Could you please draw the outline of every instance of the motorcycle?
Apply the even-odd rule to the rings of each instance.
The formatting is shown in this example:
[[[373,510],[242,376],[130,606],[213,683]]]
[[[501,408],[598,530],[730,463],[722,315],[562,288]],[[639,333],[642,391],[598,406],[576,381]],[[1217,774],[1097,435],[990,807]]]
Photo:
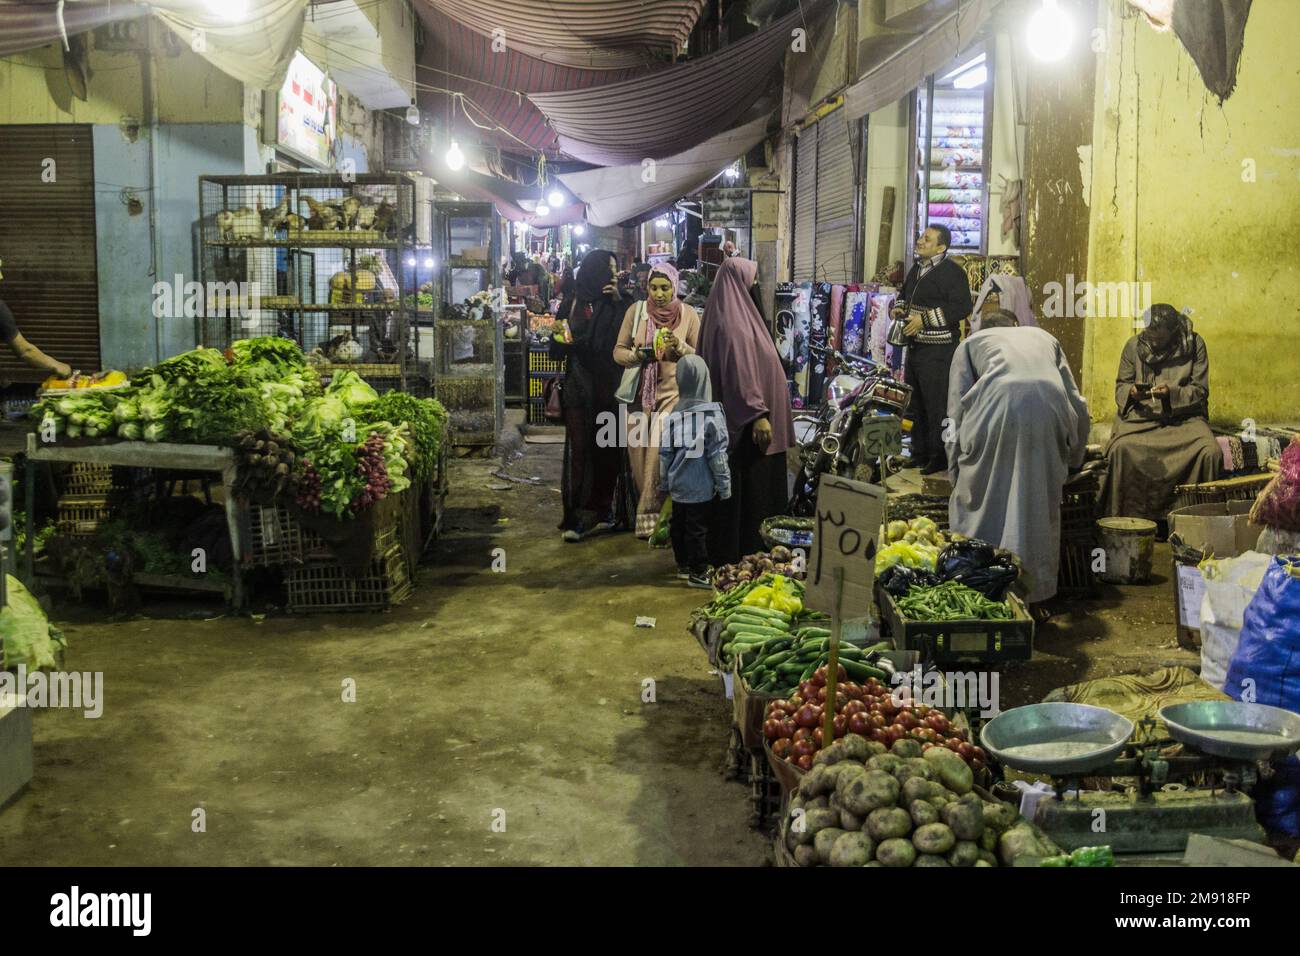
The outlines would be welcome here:
[[[795,417],[796,434],[803,432],[805,436],[799,443],[800,466],[789,508],[789,514],[799,517],[814,517],[818,483],[821,475],[830,474],[870,483],[879,483],[891,473],[898,471],[897,456],[872,454],[865,446],[863,425],[876,416],[900,416],[910,400],[911,387],[895,380],[888,368],[861,357],[844,354],[835,349],[814,347],[812,351],[837,364],[839,372],[826,384],[823,403],[815,413]]]

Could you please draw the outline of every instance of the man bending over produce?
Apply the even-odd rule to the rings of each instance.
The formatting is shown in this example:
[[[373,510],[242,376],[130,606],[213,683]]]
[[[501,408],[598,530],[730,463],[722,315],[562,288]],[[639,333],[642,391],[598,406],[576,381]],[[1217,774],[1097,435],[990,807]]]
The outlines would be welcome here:
[[[1002,546],[1022,558],[1026,601],[1035,604],[1056,594],[1060,543],[1060,502],[1070,466],[1079,467],[1084,459],[1090,419],[1085,399],[1079,393],[1060,344],[1043,329],[1018,327],[1015,316],[1003,310],[984,318],[981,330],[968,337],[954,353],[949,382],[948,423],[944,432],[955,488],[950,502],[950,530]],[[1049,615],[1038,607],[1034,616],[1041,621]]]

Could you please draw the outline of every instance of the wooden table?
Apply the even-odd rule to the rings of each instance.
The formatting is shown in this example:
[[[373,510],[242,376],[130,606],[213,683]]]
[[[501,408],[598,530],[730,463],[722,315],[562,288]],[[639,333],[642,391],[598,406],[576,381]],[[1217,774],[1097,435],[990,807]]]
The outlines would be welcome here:
[[[36,433],[28,432],[26,452],[28,461],[38,463],[87,463],[99,465],[219,473],[225,489],[225,509],[232,547],[234,604],[237,610],[243,608],[245,599],[243,578],[240,506],[233,492],[238,463],[233,449],[217,446],[126,441],[103,444],[73,445],[66,440],[48,443],[40,442]],[[24,575],[29,587],[34,577],[34,534],[28,534]],[[27,513],[30,517],[35,511],[35,480],[25,480]]]

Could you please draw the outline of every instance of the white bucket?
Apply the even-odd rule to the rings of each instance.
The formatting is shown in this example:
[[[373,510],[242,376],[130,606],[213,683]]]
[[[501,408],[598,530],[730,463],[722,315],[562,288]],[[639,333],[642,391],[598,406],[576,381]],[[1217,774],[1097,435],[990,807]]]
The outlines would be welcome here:
[[[1104,582],[1116,584],[1144,584],[1150,577],[1155,536],[1157,529],[1156,523],[1145,519],[1119,517],[1100,519],[1097,523],[1101,545],[1105,552],[1105,565],[1099,575]]]

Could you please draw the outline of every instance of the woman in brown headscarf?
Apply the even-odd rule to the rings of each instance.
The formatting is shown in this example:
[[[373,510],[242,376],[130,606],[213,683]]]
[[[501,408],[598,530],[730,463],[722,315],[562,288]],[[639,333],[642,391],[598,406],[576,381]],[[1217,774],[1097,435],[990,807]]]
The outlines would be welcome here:
[[[678,298],[678,272],[671,264],[663,263],[651,268],[648,284],[649,299],[631,306],[625,314],[613,356],[617,363],[626,368],[642,367],[640,393],[628,409],[627,442],[628,454],[638,493],[636,536],[648,539],[654,532],[666,496],[659,486],[659,437],[661,419],[672,411],[678,400],[676,363],[683,356],[695,354],[701,320],[697,312]]]
[[[715,566],[737,562],[741,557],[764,549],[759,527],[766,518],[786,513],[789,497],[786,452],[795,443],[787,380],[771,334],[749,293],[757,278],[757,262],[733,256],[722,262],[705,307],[705,322],[700,338],[700,353],[708,365],[716,400],[723,405],[728,423],[732,496],[720,504],[710,536],[710,559]]]

